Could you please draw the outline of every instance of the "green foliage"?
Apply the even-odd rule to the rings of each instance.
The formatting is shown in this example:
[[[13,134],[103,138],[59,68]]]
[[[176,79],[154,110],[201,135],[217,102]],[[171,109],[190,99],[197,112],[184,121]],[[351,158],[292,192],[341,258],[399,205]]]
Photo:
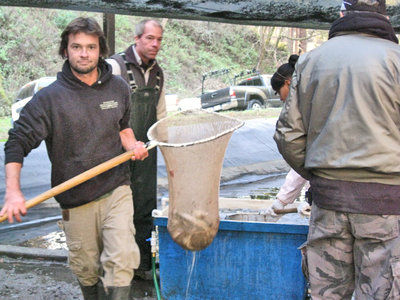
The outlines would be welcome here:
[[[166,86],[167,90],[172,91],[182,97],[193,97],[198,96],[201,92],[201,77],[203,73],[218,69],[227,68],[232,69],[232,73],[247,69],[253,68],[256,64],[258,55],[256,50],[251,45],[250,38],[254,36],[250,26],[240,26],[227,24],[196,21],[168,20],[164,33],[163,44],[158,60],[162,66],[166,74],[167,82]],[[213,80],[207,89],[214,89],[222,87],[228,84],[227,76]]]
[[[116,15],[115,18],[116,38],[115,45],[115,49],[117,53],[125,50],[128,46],[134,42],[134,37],[135,25],[140,19],[139,17],[135,17],[123,15]]]
[[[6,112],[11,104],[11,99],[7,97],[7,95],[3,86],[3,79],[0,73],[0,115],[4,115],[8,114]]]
[[[65,30],[64,29],[69,23],[71,21],[75,18],[79,16],[79,13],[74,11],[60,11],[59,13],[55,14],[54,19],[54,23],[59,30],[61,31]]]
[[[17,93],[22,86],[30,81],[45,76],[54,76],[61,68],[63,61],[58,55],[58,50],[60,35],[65,26],[74,18],[85,13],[57,10],[30,8],[0,7],[0,74],[2,78],[2,83],[0,87],[0,116],[10,115],[11,111],[11,104]],[[90,14],[101,20],[100,14]],[[5,95],[1,94],[2,89]]]
[[[165,24],[162,48],[157,58],[164,71],[166,80],[166,92],[177,94],[180,98],[198,96],[201,92],[201,78],[203,73],[224,68],[231,68],[231,75],[247,69],[252,69],[259,64],[260,38],[257,27],[200,21],[192,21],[172,19],[160,19],[161,23]],[[62,31],[73,18],[80,16],[92,16],[101,24],[103,23],[102,14],[97,13],[31,8],[0,7],[0,116],[9,115],[11,103],[20,88],[28,82],[43,76],[54,76],[61,68],[63,61],[58,55],[58,50],[60,35]],[[135,25],[144,17],[138,17],[123,15],[116,15],[116,43],[115,48],[117,53],[124,50],[130,45],[134,43],[134,35]],[[284,39],[279,44],[277,49],[273,49],[273,41],[266,51],[265,59],[260,66],[260,72],[265,73],[272,73],[280,63],[286,62],[289,54]],[[228,77],[212,79],[206,89],[216,89],[228,85]],[[323,35],[318,35],[318,41],[323,40]]]
[[[8,136],[8,132],[11,127],[11,119],[8,115],[7,117],[0,117],[0,142],[4,142],[7,140]]]
[[[21,86],[30,81],[42,76],[54,74],[59,67],[55,62],[56,51],[54,46],[59,35],[58,29],[52,25],[52,19],[54,12],[42,9],[22,8],[2,8],[2,12],[0,16],[0,68],[2,79],[2,88],[5,94],[1,99],[0,108],[0,116],[9,115],[11,104]],[[45,30],[43,30],[43,24],[47,24]]]

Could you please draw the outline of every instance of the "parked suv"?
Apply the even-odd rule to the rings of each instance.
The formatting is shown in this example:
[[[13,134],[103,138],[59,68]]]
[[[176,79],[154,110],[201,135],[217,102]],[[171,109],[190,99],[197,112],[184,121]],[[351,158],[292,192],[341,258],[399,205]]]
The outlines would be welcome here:
[[[20,112],[25,105],[32,99],[33,95],[41,89],[49,85],[56,80],[56,77],[43,77],[36,80],[30,82],[26,84],[20,89],[14,102],[11,107],[12,119],[12,123],[19,119]]]
[[[270,82],[272,75],[262,75],[254,70],[249,71],[244,71],[239,74],[235,75],[231,85],[228,87],[218,90],[201,94],[201,104],[202,108],[215,111],[234,109],[242,110],[251,109],[259,109],[263,107],[277,107],[282,106],[282,103],[271,87]],[[216,71],[212,71],[211,75],[207,74],[203,75],[203,89],[204,87],[204,81],[206,77],[213,77],[220,74]],[[236,80],[241,80],[237,85]],[[223,74],[227,74],[225,70]]]

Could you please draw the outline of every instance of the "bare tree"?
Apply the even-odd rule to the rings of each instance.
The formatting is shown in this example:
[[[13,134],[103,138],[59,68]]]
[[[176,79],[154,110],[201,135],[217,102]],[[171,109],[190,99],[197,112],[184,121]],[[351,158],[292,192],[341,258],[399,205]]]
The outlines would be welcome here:
[[[293,40],[294,40],[295,32],[294,34],[295,29],[294,28],[290,28],[289,31],[289,36],[287,37],[288,41],[287,44],[288,42],[288,49],[289,53],[293,53],[295,50],[295,46]]]
[[[298,54],[307,52],[307,45],[309,38],[307,38],[307,30],[303,28],[299,28],[298,30],[298,34],[297,38],[300,40],[298,40],[299,46],[299,52],[297,52]]]
[[[275,27],[267,27],[261,26],[259,31],[260,33],[260,39],[259,58],[256,67],[257,70],[260,70],[262,64],[265,58],[266,50],[267,48],[270,44],[273,34],[275,30]]]
[[[284,36],[288,41],[288,47],[289,53],[296,53],[298,54],[307,52],[308,41],[312,40],[315,36],[317,33],[311,31],[309,35],[307,33],[307,29],[299,28],[290,28],[288,36]]]

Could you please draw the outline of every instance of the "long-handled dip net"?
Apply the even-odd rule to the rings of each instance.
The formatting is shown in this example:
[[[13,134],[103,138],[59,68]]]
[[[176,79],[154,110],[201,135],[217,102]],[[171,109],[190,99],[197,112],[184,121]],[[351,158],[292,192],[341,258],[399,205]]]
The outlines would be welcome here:
[[[227,116],[203,110],[186,110],[163,119],[154,124],[148,131],[148,136],[150,140],[157,142],[164,157],[168,174],[169,192],[169,207],[167,228],[173,240],[184,249],[197,251],[206,248],[213,240],[218,231],[219,223],[219,210],[218,205],[220,178],[225,151],[230,138],[234,131],[242,126],[244,122]]]

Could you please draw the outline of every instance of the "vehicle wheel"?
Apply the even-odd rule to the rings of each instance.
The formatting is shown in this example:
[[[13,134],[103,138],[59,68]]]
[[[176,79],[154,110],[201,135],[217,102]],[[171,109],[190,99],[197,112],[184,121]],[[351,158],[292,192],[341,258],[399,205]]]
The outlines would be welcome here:
[[[263,106],[261,102],[262,101],[256,100],[250,100],[248,104],[247,109],[252,110],[257,110],[262,108]]]

